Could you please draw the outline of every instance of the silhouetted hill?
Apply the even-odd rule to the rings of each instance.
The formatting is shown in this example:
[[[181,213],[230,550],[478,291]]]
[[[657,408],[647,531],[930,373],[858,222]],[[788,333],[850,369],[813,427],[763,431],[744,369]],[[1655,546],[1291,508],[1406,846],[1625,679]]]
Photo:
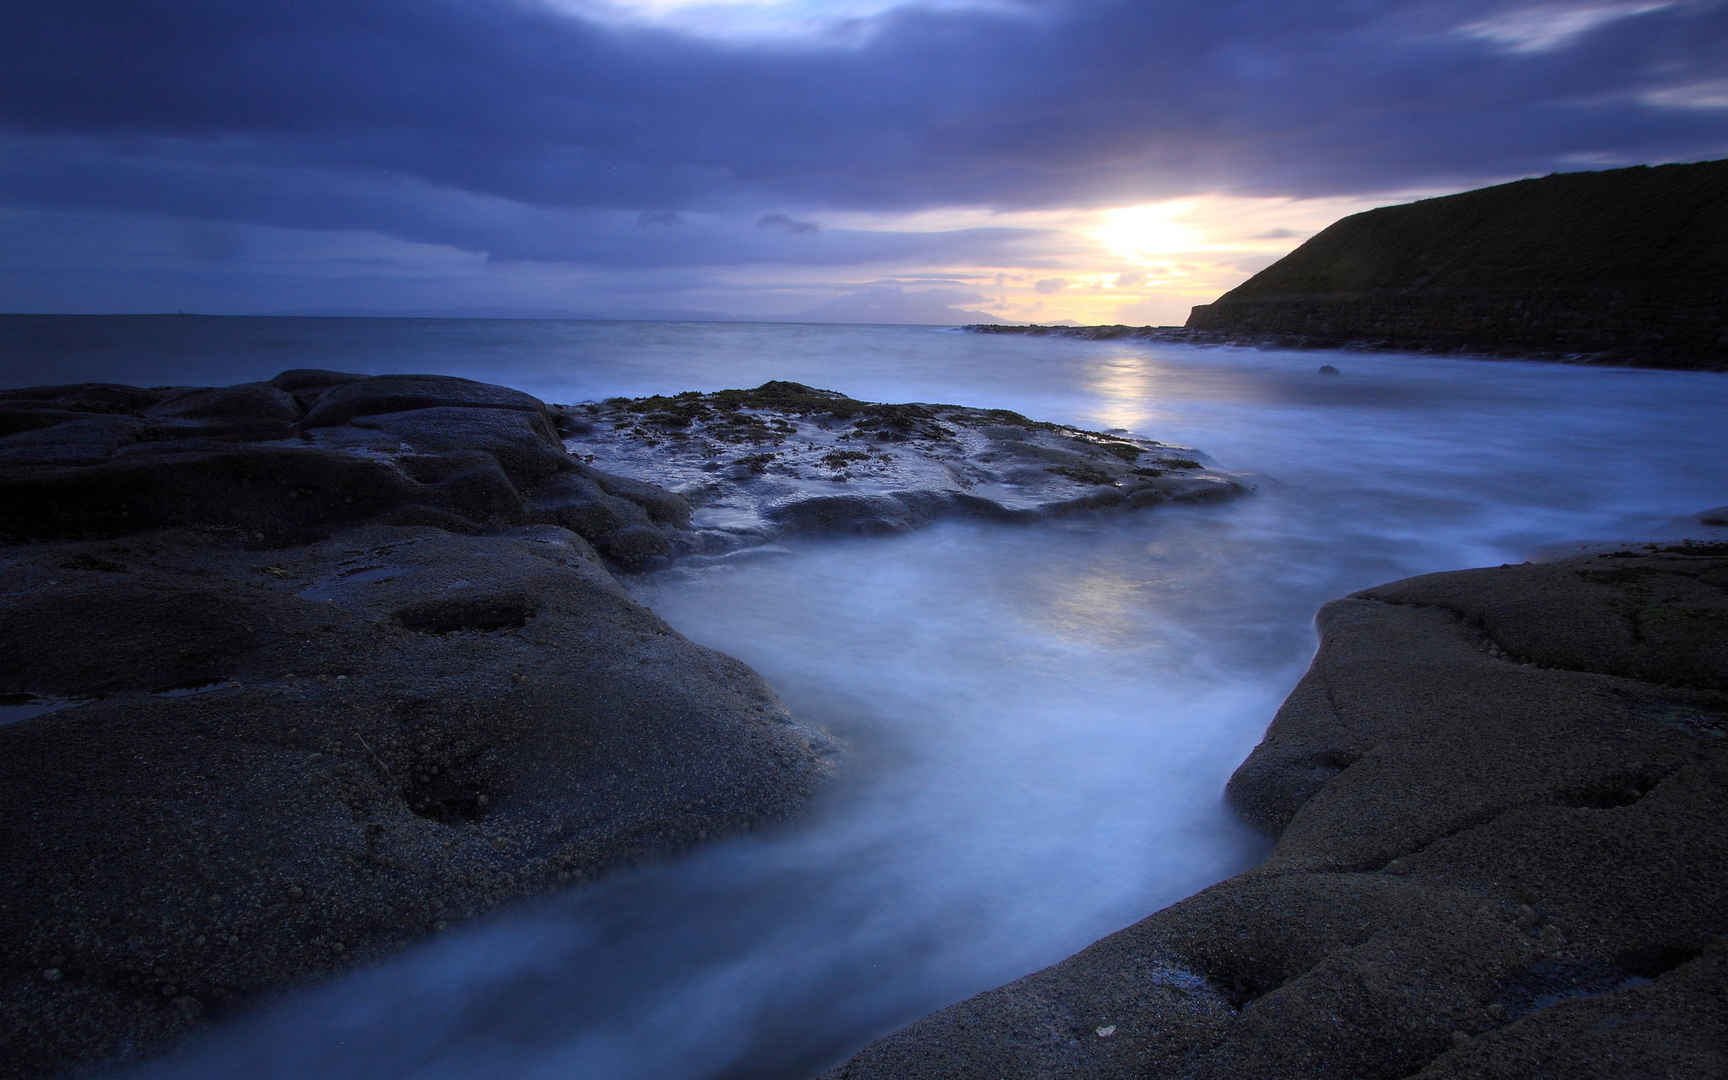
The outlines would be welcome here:
[[[1373,210],[1343,218],[1214,303],[1194,307],[1187,328],[1223,334],[1292,336],[1314,345],[1352,343],[1402,348],[1602,354],[1592,358],[1679,366],[1728,367],[1728,160],[1555,175]]]

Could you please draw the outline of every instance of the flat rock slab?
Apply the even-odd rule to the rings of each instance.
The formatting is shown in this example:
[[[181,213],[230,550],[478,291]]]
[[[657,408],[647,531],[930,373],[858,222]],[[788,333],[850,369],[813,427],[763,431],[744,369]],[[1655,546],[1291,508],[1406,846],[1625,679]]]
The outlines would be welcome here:
[[[608,569],[661,558],[689,519],[682,499],[650,483],[598,473],[563,450],[554,410],[524,393],[459,379],[290,371],[269,382],[222,388],[50,387],[0,391],[0,846],[0,1077],[40,1076],[158,1051],[201,1022],[285,987],[350,968],[512,900],[796,813],[830,767],[826,739],[792,720],[765,684],[742,664],[685,640],[629,597]]]
[[[255,550],[184,531],[0,548],[0,656],[0,843],[7,871],[0,879],[0,1077],[32,1076],[163,1046],[211,1012],[231,1011],[263,992],[362,964],[505,902],[795,813],[828,768],[822,736],[795,723],[764,683],[741,663],[685,640],[628,597],[584,541],[561,527],[534,524],[480,537],[425,527],[360,526],[313,545]]]
[[[869,1047],[829,1077],[1592,1077],[1728,1075],[1728,666],[1728,544],[1644,548],[1559,562],[1431,575],[1366,590],[1322,609],[1320,652],[1228,789],[1233,804],[1279,840],[1266,863],[1168,908],[1055,966],[927,1017]]]
[[[159,528],[225,529],[258,545],[304,544],[359,522],[425,524],[474,533],[539,522],[570,526],[620,567],[636,567],[672,552],[676,516],[664,513],[672,495],[650,483],[601,476],[566,453],[555,424],[562,416],[526,393],[458,378],[430,375],[372,377],[296,369],[267,382],[220,388],[135,388],[99,384],[0,390],[0,540],[28,541],[121,536]]]
[[[614,400],[561,409],[569,452],[607,472],[648,480],[677,492],[694,508],[684,545],[700,552],[721,552],[798,533],[878,534],[911,530],[942,516],[971,515],[1007,521],[1035,520],[1069,513],[1233,497],[1251,489],[1245,479],[1210,468],[1199,451],[1114,432],[1096,432],[1029,419],[1011,411],[924,404],[873,404],[791,382],[771,382],[753,389]]]

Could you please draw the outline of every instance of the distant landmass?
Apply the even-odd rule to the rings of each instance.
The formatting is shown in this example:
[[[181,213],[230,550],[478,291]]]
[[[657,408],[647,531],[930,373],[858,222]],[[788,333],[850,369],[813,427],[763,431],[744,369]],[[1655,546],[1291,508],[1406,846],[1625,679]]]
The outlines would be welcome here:
[[[1600,359],[1720,367],[1728,354],[1728,160],[1554,175],[1363,212],[1342,219],[1211,304],[1194,307],[1187,328],[1232,334],[1267,334],[1408,348],[1603,354]]]
[[[1097,339],[1136,338],[1176,343],[1468,353],[1594,363],[1728,370],[1728,160],[1552,175],[1359,213],[1342,219],[1214,302],[1194,307],[1185,327],[970,326],[974,332],[1049,334]]]

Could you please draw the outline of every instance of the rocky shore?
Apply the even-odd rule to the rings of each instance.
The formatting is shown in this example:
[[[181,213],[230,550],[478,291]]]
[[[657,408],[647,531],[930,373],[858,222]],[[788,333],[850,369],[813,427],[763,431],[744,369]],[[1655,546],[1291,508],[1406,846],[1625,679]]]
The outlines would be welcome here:
[[[716,558],[802,532],[893,532],[953,513],[1007,520],[1242,494],[1245,482],[1205,467],[1196,450],[955,406],[870,404],[796,384],[558,407],[510,389],[439,376],[363,376],[305,370],[238,387],[157,389],[91,384],[0,391],[0,858],[0,1077],[28,1077],[148,1055],[273,990],[363,965],[509,901],[797,813],[830,770],[834,749],[741,663],[685,640],[628,595],[613,573],[679,558]]]
[[[960,513],[1009,522],[1239,495],[1250,487],[1188,448],[954,405],[878,405],[795,384],[553,407],[515,391],[454,378],[293,371],[262,384],[189,390],[93,385],[0,391],[0,745],[0,1077],[36,1077],[148,1055],[275,990],[366,964],[512,900],[796,814],[832,769],[835,749],[740,663],[685,640],[630,597],[614,573],[676,560],[722,559],[805,532],[881,533]],[[1728,1070],[1728,543],[1696,542],[1408,579],[1328,604],[1315,661],[1228,787],[1231,803],[1278,842],[1267,861],[1035,974],[915,1022],[831,1071],[831,1077],[1137,1076],[1703,1077]],[[1728,509],[1698,514],[1701,535],[1719,534]]]
[[[1278,838],[1266,862],[1103,940],[1051,968],[955,1005],[891,1034],[827,1075],[833,1078],[992,1077],[1714,1077],[1728,1073],[1728,678],[1728,543],[1647,546],[1558,562],[1428,575],[1359,592],[1320,611],[1321,649],[1258,746],[1229,782],[1229,801],[1250,821]]]
[[[1083,326],[1052,325],[970,324],[961,328],[972,333],[1063,337],[1099,341],[1132,340],[1163,344],[1207,346],[1232,346],[1287,350],[1414,353],[1599,366],[1616,366],[1686,370],[1728,370],[1728,348],[1717,352],[1690,351],[1682,355],[1669,350],[1623,346],[1587,349],[1564,349],[1537,346],[1484,336],[1467,341],[1422,339],[1385,334],[1348,333],[1311,327],[1300,331],[1244,328],[1212,329],[1195,326],[1130,326],[1122,324]]]

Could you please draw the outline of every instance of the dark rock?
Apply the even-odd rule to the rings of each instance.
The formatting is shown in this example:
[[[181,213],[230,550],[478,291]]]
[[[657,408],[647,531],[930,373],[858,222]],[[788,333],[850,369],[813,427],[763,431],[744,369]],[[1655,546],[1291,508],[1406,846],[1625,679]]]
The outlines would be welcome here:
[[[671,553],[672,545],[665,533],[658,529],[644,525],[630,525],[607,532],[595,541],[595,550],[627,569],[642,569],[652,565]]]
[[[534,398],[461,380],[290,372],[268,385],[149,392],[100,385],[9,391],[0,405],[0,537],[6,596],[0,605],[0,696],[16,707],[0,730],[0,835],[8,865],[0,887],[0,989],[0,1077],[36,1076],[159,1050],[203,1021],[280,988],[379,958],[466,914],[787,815],[802,804],[826,768],[825,742],[793,721],[756,676],[737,662],[687,642],[626,596],[595,550],[630,568],[661,559],[689,508],[660,487],[576,466]],[[303,401],[325,409],[321,424],[302,434],[295,422]],[[522,527],[529,517],[585,523],[595,543],[551,523]]]
[[[533,488],[529,507],[534,520],[564,526],[593,543],[600,552],[626,568],[639,569],[670,553],[674,547],[666,528],[655,524],[657,512],[663,520],[688,522],[688,506],[677,496],[654,485],[583,468],[576,472],[561,474]]]
[[[1060,964],[932,1015],[878,1042],[827,1075],[852,1078],[1051,1076],[1313,1077],[1716,1076],[1728,1069],[1728,1006],[1720,990],[1728,970],[1728,833],[1728,697],[1721,643],[1728,639],[1728,550],[1696,546],[1424,577],[1361,592],[1322,611],[1320,653],[1230,787],[1231,802],[1279,839],[1267,862],[1104,939]]]
[[[546,406],[539,400],[519,391],[451,376],[418,375],[384,375],[344,382],[324,391],[303,421],[307,428],[349,423],[354,417],[442,407],[508,409],[544,416]]]
[[[136,441],[147,425],[141,419],[128,415],[75,413],[68,416],[58,412],[53,415],[65,417],[52,425],[28,428],[0,438],[0,466],[57,466],[94,464],[106,460],[123,447]]]
[[[34,1076],[163,1047],[212,1011],[228,1012],[273,990],[378,958],[429,934],[453,912],[480,913],[509,900],[789,814],[801,805],[825,767],[815,734],[796,725],[762,682],[741,664],[684,640],[625,594],[584,542],[550,525],[484,536],[366,525],[310,546],[251,551],[191,533],[154,532],[96,546],[49,542],[4,551],[10,601],[0,608],[0,694],[84,699],[0,728],[0,804],[8,871],[0,881],[0,952],[14,961],[0,975],[0,1076]],[[69,573],[61,565],[85,557],[126,571]]]
[[[141,413],[166,395],[169,391],[110,384],[86,383],[71,385],[0,389],[0,407],[19,407],[34,404],[86,413]]]
[[[1340,370],[1335,366],[1331,364],[1321,364],[1317,370],[1317,374],[1335,376],[1340,374]]]
[[[642,507],[654,522],[678,528],[688,527],[691,517],[691,506],[686,499],[657,485],[625,477],[603,473],[598,470],[583,468],[583,474],[592,479],[607,494],[626,499]]]
[[[300,411],[292,395],[269,384],[246,384],[231,387],[174,391],[167,394],[148,410],[148,415],[197,419],[240,418],[297,421]]]
[[[119,535],[168,526],[194,525],[245,530],[270,535],[315,526],[334,526],[357,522],[405,502],[423,501],[424,493],[389,462],[310,448],[268,446],[226,447],[213,451],[158,452],[137,458],[0,475],[0,499],[7,507],[0,521],[0,535],[20,539]]]
[[[330,387],[356,382],[368,376],[318,369],[292,369],[279,374],[269,381],[270,386],[292,393],[313,390],[321,391]]]
[[[290,537],[370,519],[432,521],[455,515],[482,527],[518,524],[528,517],[520,487],[574,467],[540,403],[514,390],[434,376],[391,376],[374,379],[310,371],[284,374],[271,384],[129,393],[130,387],[86,386],[11,391],[10,433],[0,437],[0,494],[7,499],[0,536],[24,539],[113,535],[171,526],[238,529],[264,539]],[[301,406],[285,387],[317,398],[325,420],[308,433],[295,427]],[[457,402],[407,409],[413,401]]]
[[[852,535],[884,535],[907,531],[928,523],[940,507],[947,503],[947,499],[907,497],[917,493],[819,496],[783,504],[769,511],[769,517],[795,532]]]
[[[89,413],[43,407],[31,402],[7,402],[0,405],[0,438],[51,427],[68,421],[89,419]]]
[[[571,468],[571,463],[549,421],[542,415],[526,411],[485,407],[439,407],[355,417],[351,422],[355,432],[382,432],[414,452],[480,451],[493,455],[511,477],[528,482]]]

